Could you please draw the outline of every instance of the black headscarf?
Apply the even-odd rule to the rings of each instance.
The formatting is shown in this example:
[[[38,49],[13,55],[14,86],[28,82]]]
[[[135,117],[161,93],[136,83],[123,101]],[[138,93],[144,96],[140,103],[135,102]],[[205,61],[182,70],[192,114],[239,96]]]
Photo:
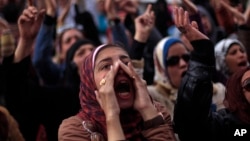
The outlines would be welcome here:
[[[73,57],[74,57],[76,51],[83,45],[90,44],[94,46],[94,43],[90,40],[85,39],[81,39],[77,41],[70,47],[70,48],[67,52],[66,56],[65,65],[64,79],[63,83],[67,86],[72,87],[79,87],[80,79],[80,77],[78,73],[78,69],[76,65],[73,61]]]

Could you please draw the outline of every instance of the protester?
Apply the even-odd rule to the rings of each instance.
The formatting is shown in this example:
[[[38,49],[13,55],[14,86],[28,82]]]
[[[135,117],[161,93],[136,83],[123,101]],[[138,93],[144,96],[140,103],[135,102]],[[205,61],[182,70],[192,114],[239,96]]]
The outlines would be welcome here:
[[[216,70],[222,74],[221,78],[224,78],[220,80],[222,83],[226,84],[227,79],[234,73],[239,70],[248,66],[249,66],[249,63],[247,59],[247,55],[246,50],[244,46],[240,41],[236,39],[232,39],[228,38],[229,39],[224,39],[218,42],[215,46],[215,52],[216,66]]]
[[[194,50],[191,54],[191,58],[188,70],[182,81],[178,94],[177,100],[174,113],[174,126],[175,130],[178,134],[180,139],[184,141],[189,140],[205,140],[205,141],[230,139],[228,140],[249,140],[249,134],[244,136],[238,136],[234,133],[239,129],[244,129],[249,130],[250,124],[250,118],[249,114],[250,108],[250,104],[248,88],[249,68],[246,68],[233,74],[231,78],[227,81],[225,100],[224,99],[225,108],[217,112],[210,112],[210,106],[212,99],[212,81],[213,67],[215,67],[214,47],[209,38],[197,30],[197,24],[194,22],[190,23],[188,17],[188,13],[181,8],[176,8],[174,12],[175,22],[176,26],[185,34],[186,38],[190,41],[194,48]]]
[[[106,44],[100,46],[90,55],[86,59],[83,65],[81,76],[81,83],[80,98],[82,109],[77,115],[64,120],[59,129],[58,137],[60,141],[65,140],[90,140],[90,137],[101,140],[122,140],[126,139],[131,140],[145,139],[149,140],[151,139],[168,140],[175,140],[175,139],[171,125],[171,119],[169,113],[165,113],[163,118],[161,112],[167,112],[165,111],[159,111],[158,106],[155,107],[155,102],[151,100],[147,90],[146,83],[134,70],[127,52],[118,45]]]
[[[83,62],[86,57],[94,48],[93,42],[86,40],[77,41],[69,50],[66,55],[66,61],[64,74],[65,76],[60,82],[58,86],[50,87],[45,87],[40,85],[38,77],[33,68],[31,61],[32,52],[33,46],[43,18],[44,12],[43,10],[39,11],[33,6],[29,6],[24,11],[19,20],[19,28],[21,35],[16,49],[14,54],[4,58],[3,63],[4,71],[5,93],[8,100],[7,107],[8,105],[10,111],[17,121],[20,126],[20,129],[26,141],[34,141],[38,132],[38,128],[42,125],[44,126],[47,141],[53,141],[57,140],[57,134],[59,126],[62,120],[79,112],[80,106],[78,94],[79,94],[79,85],[80,81],[79,72],[79,62]]]

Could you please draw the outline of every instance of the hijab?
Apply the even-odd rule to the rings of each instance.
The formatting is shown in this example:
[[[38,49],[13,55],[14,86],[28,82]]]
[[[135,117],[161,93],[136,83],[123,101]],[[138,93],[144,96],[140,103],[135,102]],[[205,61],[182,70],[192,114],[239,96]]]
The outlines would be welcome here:
[[[225,58],[228,52],[228,51],[233,44],[236,44],[241,45],[239,46],[245,50],[245,48],[241,42],[239,40],[235,39],[227,38],[228,39],[224,39],[218,42],[215,46],[215,52],[216,66],[216,70],[220,72],[227,78],[230,76],[230,72],[228,66],[226,65]]]
[[[85,39],[81,39],[77,41],[70,47],[71,48],[67,51],[65,63],[66,64],[65,67],[64,76],[65,76],[63,84],[64,82],[66,86],[72,86],[70,87],[77,85],[77,87],[79,87],[80,79],[80,77],[78,73],[78,68],[74,62],[73,61],[74,56],[77,50],[83,45],[90,44],[94,46],[94,43],[92,41]]]
[[[120,47],[116,45],[109,45],[105,44],[98,47],[89,55],[87,57],[85,60],[81,69],[81,75],[80,73],[81,80],[79,98],[80,98],[81,110],[78,115],[83,121],[89,121],[94,124],[94,125],[98,131],[99,132],[107,139],[106,123],[105,114],[99,104],[96,98],[95,93],[94,91],[97,89],[95,84],[94,77],[94,69],[96,58],[98,54],[103,48],[112,47]],[[141,126],[143,122],[141,115],[135,110],[131,108],[132,109],[129,109],[121,110],[120,115],[120,119],[123,130],[125,135],[127,139],[134,140],[140,140],[141,138],[141,134],[142,126]]]
[[[174,44],[177,43],[183,43],[179,39],[171,37],[166,37],[162,39],[161,39],[157,45],[154,51],[153,58],[154,56],[154,63],[155,71],[154,82],[161,82],[165,83],[170,81],[167,73],[166,72],[167,67],[166,60],[168,53],[169,48]]]

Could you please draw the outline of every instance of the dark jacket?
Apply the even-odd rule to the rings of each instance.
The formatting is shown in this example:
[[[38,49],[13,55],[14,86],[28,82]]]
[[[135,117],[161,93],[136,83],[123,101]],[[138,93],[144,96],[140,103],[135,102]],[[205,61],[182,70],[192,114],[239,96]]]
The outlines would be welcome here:
[[[188,70],[182,81],[180,88],[179,88],[177,100],[175,107],[174,114],[174,127],[179,136],[182,141],[194,141],[199,140],[206,141],[238,140],[250,140],[249,135],[242,136],[238,136],[235,134],[237,130],[246,129],[249,133],[250,129],[250,125],[245,125],[232,114],[228,110],[224,109],[218,112],[210,112],[210,106],[212,99],[212,77],[215,64],[213,45],[211,41],[207,40],[200,40],[191,42],[195,50],[191,54],[191,58]]]
[[[35,141],[38,129],[40,124],[44,125],[46,132],[48,141],[57,141],[57,134],[59,126],[62,120],[70,116],[74,115],[79,112],[80,107],[79,96],[78,98],[79,89],[74,89],[78,86],[67,87],[63,85],[52,87],[41,87],[38,82],[36,74],[32,65],[30,56],[25,58],[18,63],[13,63],[13,55],[4,59],[3,63],[4,71],[4,84],[6,99],[6,106],[9,111],[17,121],[19,125],[21,133],[22,133],[26,141]]]

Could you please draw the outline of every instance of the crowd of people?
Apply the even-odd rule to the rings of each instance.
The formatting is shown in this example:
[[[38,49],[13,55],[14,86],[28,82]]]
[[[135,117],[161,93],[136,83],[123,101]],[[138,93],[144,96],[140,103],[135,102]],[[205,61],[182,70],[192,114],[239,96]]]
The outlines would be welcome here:
[[[245,141],[250,139],[250,37],[250,0],[174,0],[170,1],[162,0],[149,1],[135,0],[67,0],[0,0],[0,109],[0,141],[112,141],[121,140],[141,141],[148,140],[171,141],[183,141],[198,140],[213,141],[222,140]]]

